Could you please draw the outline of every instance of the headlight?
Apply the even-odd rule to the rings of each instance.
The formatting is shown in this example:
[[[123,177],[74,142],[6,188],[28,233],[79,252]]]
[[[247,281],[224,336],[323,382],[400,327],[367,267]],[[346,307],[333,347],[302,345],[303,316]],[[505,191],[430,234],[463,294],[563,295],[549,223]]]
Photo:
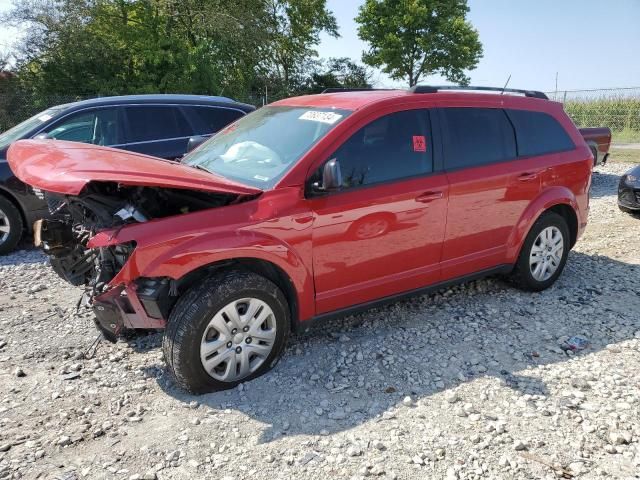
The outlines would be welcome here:
[[[636,175],[631,174],[627,174],[622,176],[622,183],[628,186],[636,188],[640,188],[640,178]]]

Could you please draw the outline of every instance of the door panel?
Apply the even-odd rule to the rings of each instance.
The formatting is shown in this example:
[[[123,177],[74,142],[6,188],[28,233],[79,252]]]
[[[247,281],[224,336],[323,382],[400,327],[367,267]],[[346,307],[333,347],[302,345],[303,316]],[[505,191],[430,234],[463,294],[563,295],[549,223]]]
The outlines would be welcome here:
[[[139,105],[135,106],[128,106],[124,109],[127,120],[126,144],[121,147],[126,150],[167,159],[176,159],[186,153],[188,140],[191,135],[191,128],[183,114],[177,106],[167,105]]]
[[[439,281],[439,266],[447,207],[447,182],[445,174],[428,177],[404,181],[389,185],[367,188],[312,200],[311,208],[314,212],[313,251],[317,314],[323,313],[421,287]],[[425,193],[434,197],[428,201],[424,200]]]
[[[443,132],[444,164],[450,186],[447,224],[443,248],[442,267],[442,280],[455,278],[497,266],[506,262],[506,249],[508,240],[515,226],[528,205],[539,193],[543,168],[536,164],[536,159],[518,159],[514,128],[502,109],[468,108],[441,109],[440,115]]]
[[[450,185],[448,213],[443,253],[442,265],[443,279],[451,279],[496,266],[505,262],[507,242],[513,229],[528,205],[539,193],[541,174],[529,159],[464,170],[447,174]],[[521,175],[527,175],[531,178],[524,180]]]
[[[439,265],[446,218],[448,190],[446,174],[433,172],[433,144],[428,110],[409,110],[394,113],[377,118],[353,134],[330,158],[338,161],[342,175],[342,191],[309,200],[314,216],[313,241],[313,258],[316,298],[316,313],[320,314],[418,288],[438,281],[440,277]],[[311,181],[321,179],[319,173]]]

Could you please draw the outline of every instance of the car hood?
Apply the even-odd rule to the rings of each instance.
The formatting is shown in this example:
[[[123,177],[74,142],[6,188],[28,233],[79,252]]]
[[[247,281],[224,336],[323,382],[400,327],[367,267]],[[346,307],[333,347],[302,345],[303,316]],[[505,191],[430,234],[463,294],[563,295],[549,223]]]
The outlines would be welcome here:
[[[178,163],[140,154],[110,148],[71,142],[52,140],[23,140],[12,143],[7,154],[9,164],[15,175],[25,183],[43,190],[68,195],[78,195],[89,182],[116,182],[123,185],[136,186],[164,187],[243,195],[253,195],[261,193],[260,189],[244,185],[222,177]]]

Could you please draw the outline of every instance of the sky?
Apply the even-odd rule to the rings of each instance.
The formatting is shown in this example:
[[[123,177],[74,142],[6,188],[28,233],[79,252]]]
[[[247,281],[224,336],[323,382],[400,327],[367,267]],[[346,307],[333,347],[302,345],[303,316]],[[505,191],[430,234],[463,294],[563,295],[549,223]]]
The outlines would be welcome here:
[[[476,69],[469,72],[472,85],[503,86],[510,74],[510,87],[554,91],[557,73],[559,90],[630,87],[640,87],[640,0],[504,0],[469,0],[469,20],[479,32],[485,53]],[[357,28],[354,19],[363,0],[327,0],[328,8],[334,12],[340,28],[341,38],[335,39],[322,35],[318,51],[321,57],[350,57],[359,61],[366,46],[357,36]],[[0,51],[7,50],[20,31],[4,26],[0,26]],[[378,72],[373,76],[377,87],[404,87],[405,83],[392,81],[385,75]],[[424,79],[421,83],[441,84],[447,82],[433,75]],[[0,0],[0,13],[10,7],[12,0]]]
[[[563,90],[640,86],[640,0],[495,0],[468,0],[470,10],[468,19],[478,31],[485,52],[476,69],[469,72],[472,85],[503,86],[511,74],[510,87],[555,91],[556,72],[558,76],[558,89]],[[340,27],[341,38],[333,39],[324,34],[318,51],[322,57],[348,56],[359,60],[366,45],[357,38],[357,26],[353,20],[363,0],[327,0],[328,7],[334,12]],[[405,83],[392,82],[385,75],[377,75],[378,86],[406,86]],[[441,84],[446,82],[437,77],[428,77],[419,83]]]

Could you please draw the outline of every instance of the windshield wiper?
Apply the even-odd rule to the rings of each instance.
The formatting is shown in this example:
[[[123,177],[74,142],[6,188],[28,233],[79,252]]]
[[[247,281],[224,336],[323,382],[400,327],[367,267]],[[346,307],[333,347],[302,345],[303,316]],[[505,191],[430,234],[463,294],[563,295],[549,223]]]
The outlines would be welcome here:
[[[206,168],[199,164],[184,164],[190,167],[198,169],[206,172],[211,174],[214,172],[212,172]]]

